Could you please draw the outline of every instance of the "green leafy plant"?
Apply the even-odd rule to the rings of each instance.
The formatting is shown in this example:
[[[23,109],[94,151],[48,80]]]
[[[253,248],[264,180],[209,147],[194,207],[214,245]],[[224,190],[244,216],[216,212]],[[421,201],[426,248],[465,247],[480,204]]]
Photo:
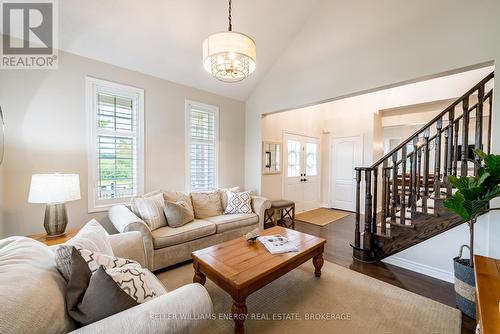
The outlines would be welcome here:
[[[474,152],[477,159],[474,161],[476,165],[476,175],[472,176],[462,176],[459,178],[451,175],[447,178],[457,190],[455,194],[444,201],[444,206],[449,210],[457,214],[468,223],[470,231],[470,266],[473,266],[473,252],[474,226],[479,216],[489,211],[488,204],[492,199],[500,196],[500,155],[486,154],[478,148]]]

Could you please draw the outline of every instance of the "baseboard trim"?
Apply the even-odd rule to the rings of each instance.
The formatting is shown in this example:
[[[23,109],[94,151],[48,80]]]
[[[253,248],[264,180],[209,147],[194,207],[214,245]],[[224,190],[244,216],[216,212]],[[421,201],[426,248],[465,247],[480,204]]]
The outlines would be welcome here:
[[[450,272],[437,268],[423,264],[409,260],[396,256],[392,256],[381,261],[383,262],[400,267],[423,274],[431,277],[452,283],[454,283],[454,273]]]

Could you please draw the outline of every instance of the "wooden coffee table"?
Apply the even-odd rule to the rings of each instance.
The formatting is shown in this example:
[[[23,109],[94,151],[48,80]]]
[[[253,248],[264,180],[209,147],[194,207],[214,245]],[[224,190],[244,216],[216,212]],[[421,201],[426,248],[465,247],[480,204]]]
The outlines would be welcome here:
[[[242,237],[197,251],[192,253],[193,263],[195,273],[193,281],[204,285],[207,277],[233,297],[234,302],[231,310],[235,324],[235,333],[243,333],[245,320],[247,315],[246,297],[312,258],[315,269],[314,273],[316,277],[320,277],[323,264],[323,253],[326,240],[324,239],[282,227],[277,226],[261,231],[260,235],[267,235],[280,234],[287,238],[297,246],[300,251],[275,255],[268,252],[260,242],[250,244]]]

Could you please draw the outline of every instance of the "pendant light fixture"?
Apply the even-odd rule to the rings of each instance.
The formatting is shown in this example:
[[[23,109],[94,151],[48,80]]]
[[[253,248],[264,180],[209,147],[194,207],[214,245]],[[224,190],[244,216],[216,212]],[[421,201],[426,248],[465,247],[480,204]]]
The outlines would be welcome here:
[[[249,76],[255,69],[256,65],[256,45],[253,39],[246,35],[241,33],[232,31],[232,1],[229,0],[229,17],[228,15],[229,24],[228,31],[215,33],[206,38],[203,43],[203,65],[206,71],[214,76],[218,79],[224,82],[237,82],[242,80]]]

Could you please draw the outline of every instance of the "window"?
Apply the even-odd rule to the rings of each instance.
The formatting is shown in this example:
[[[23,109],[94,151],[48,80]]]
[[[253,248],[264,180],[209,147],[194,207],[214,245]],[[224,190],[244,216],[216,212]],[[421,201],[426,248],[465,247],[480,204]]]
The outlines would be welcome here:
[[[306,175],[309,176],[317,176],[318,172],[317,169],[318,144],[314,143],[306,143]]]
[[[201,191],[210,190],[217,187],[218,179],[218,108],[213,106],[190,101],[186,101],[186,146],[187,144],[186,160],[187,174],[186,187],[188,191]]]
[[[301,144],[299,141],[295,140],[288,140],[287,144],[288,150],[288,169],[287,176],[290,177],[298,177],[300,173],[301,167]]]
[[[143,193],[143,128],[144,90],[92,78],[87,78],[87,108],[89,116],[89,132],[90,136],[89,143],[89,212],[101,211],[107,209],[110,205],[129,202],[130,197]]]

